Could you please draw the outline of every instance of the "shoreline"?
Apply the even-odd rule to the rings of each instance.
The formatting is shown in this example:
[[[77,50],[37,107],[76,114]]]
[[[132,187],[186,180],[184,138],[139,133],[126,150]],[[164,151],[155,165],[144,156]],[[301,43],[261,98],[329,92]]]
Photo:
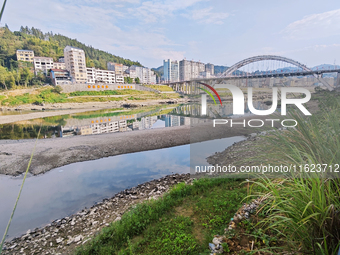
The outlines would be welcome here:
[[[146,200],[158,199],[172,187],[178,183],[183,182],[187,184],[191,184],[192,180],[189,173],[185,174],[175,174],[169,175],[140,184],[132,188],[119,192],[112,197],[105,199],[89,208],[85,208],[77,213],[70,216],[67,216],[61,219],[57,219],[43,227],[39,227],[33,230],[29,230],[23,235],[14,238],[5,242],[3,254],[71,254],[76,247],[87,242],[97,233],[103,228],[107,226],[112,222],[120,220],[122,215],[134,205],[142,202]]]
[[[119,101],[101,102],[72,103],[65,103],[47,104],[43,106],[29,105],[23,105],[16,107],[0,107],[1,111],[9,112],[28,111],[40,111],[38,112],[33,112],[21,114],[9,115],[0,115],[0,124],[7,124],[22,121],[41,118],[85,112],[90,111],[95,111],[99,110],[108,109],[130,107],[141,107],[154,105],[175,104],[181,104],[190,102],[190,99],[184,98],[177,99],[167,99],[142,101],[130,100]]]
[[[89,241],[98,233],[112,222],[119,221],[122,215],[126,212],[133,206],[147,200],[157,199],[163,196],[163,194],[169,191],[171,187],[181,182],[185,182],[187,185],[191,185],[193,180],[200,175],[193,176],[189,173],[181,174],[176,173],[143,183],[131,188],[120,191],[110,198],[103,199],[89,208],[85,208],[78,212],[53,221],[47,225],[38,227],[33,230],[27,230],[26,233],[16,237],[9,238],[5,243],[3,254],[72,254],[77,247]],[[260,132],[255,136],[249,134],[246,140],[235,143],[224,150],[211,155],[206,160],[212,164],[225,158],[233,161],[239,159],[234,157],[236,151],[241,152],[246,152],[248,148],[255,144],[260,137]]]
[[[73,163],[98,159],[106,157],[137,152],[153,150],[189,144],[199,142],[236,136],[246,136],[254,132],[254,129],[247,127],[230,128],[223,125],[219,125],[212,129],[212,124],[211,120],[207,121],[197,120],[201,123],[182,126],[139,130],[130,132],[108,133],[84,136],[77,136],[61,138],[39,139],[38,141],[29,172],[34,175],[38,175],[59,167]],[[0,140],[0,174],[16,176],[25,173],[36,139],[27,139],[25,140]],[[252,115],[243,119],[251,119]]]

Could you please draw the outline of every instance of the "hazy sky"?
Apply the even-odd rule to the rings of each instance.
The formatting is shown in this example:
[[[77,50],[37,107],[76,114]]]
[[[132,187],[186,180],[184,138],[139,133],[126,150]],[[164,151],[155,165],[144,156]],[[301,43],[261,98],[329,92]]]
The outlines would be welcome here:
[[[144,65],[148,67],[159,67],[164,59],[190,59],[213,63],[217,65],[231,65],[245,58],[262,54],[274,54],[292,58],[309,66],[313,66],[326,63],[333,64],[335,60],[340,64],[340,0],[326,0],[322,1],[308,0],[263,1],[245,0],[149,0],[145,1],[139,0],[31,0],[8,0],[2,21],[2,25],[7,24],[11,30],[18,30],[21,25],[39,28],[44,32],[51,31],[75,38],[84,43],[122,57],[140,61]]]

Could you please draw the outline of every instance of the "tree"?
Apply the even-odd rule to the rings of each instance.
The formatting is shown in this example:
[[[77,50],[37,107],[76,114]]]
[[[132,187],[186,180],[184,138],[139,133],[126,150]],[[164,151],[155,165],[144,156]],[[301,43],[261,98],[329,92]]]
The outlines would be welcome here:
[[[20,69],[21,73],[21,80],[24,82],[25,86],[26,88],[27,86],[27,84],[31,81],[33,77],[33,72],[32,74],[31,70],[27,67]]]
[[[139,77],[136,77],[135,79],[135,83],[138,84],[140,84],[140,80]]]
[[[7,90],[6,84],[7,72],[6,68],[5,68],[1,66],[0,67],[0,86],[1,86]]]
[[[12,73],[10,72],[9,71],[6,78],[6,82],[5,82],[7,86],[7,89],[11,89],[15,87],[15,79]]]
[[[124,83],[131,84],[133,81],[133,79],[129,77],[124,77]]]
[[[62,90],[63,90],[61,86],[57,85],[54,89],[53,92],[60,94],[61,94]]]
[[[19,70],[13,70],[12,73],[14,78],[17,85],[19,85],[21,78],[21,76]]]

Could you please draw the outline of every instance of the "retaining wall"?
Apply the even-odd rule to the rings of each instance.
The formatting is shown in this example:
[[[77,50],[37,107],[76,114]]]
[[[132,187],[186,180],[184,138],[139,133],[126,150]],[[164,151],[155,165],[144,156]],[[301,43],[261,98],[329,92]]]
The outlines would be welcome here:
[[[159,91],[151,88],[136,84],[65,84],[61,85],[57,85],[62,88],[62,92],[67,93],[78,91],[98,91],[111,90],[132,89],[143,91],[149,91],[151,92],[160,93]]]

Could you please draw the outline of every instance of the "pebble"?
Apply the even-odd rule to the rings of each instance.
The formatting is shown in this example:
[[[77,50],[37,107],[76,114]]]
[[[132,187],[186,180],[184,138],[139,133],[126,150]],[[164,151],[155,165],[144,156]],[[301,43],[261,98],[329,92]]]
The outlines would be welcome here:
[[[89,241],[89,237],[98,232],[101,228],[109,226],[109,222],[121,220],[121,216],[127,208],[132,207],[136,204],[136,199],[140,198],[147,199],[157,199],[173,185],[179,182],[185,182],[191,185],[192,181],[189,174],[173,174],[137,186],[120,192],[110,199],[106,199],[88,209],[86,208],[79,212],[71,216],[56,220],[40,229],[30,230],[20,237],[15,238],[8,242],[5,242],[5,247],[10,247],[3,251],[2,255],[18,253],[21,249],[25,250],[26,254],[65,254],[65,250],[69,245],[74,244],[78,245],[83,244]],[[151,193],[151,196],[146,195]],[[87,237],[85,238],[85,232]]]

